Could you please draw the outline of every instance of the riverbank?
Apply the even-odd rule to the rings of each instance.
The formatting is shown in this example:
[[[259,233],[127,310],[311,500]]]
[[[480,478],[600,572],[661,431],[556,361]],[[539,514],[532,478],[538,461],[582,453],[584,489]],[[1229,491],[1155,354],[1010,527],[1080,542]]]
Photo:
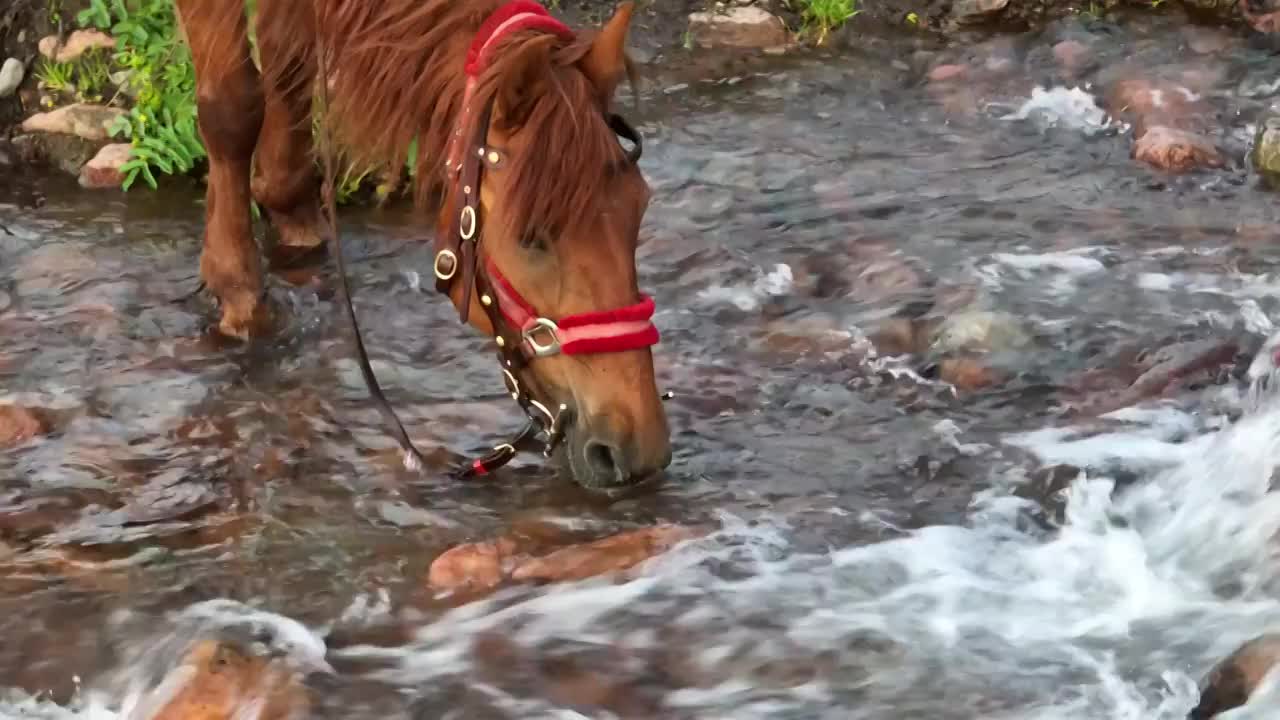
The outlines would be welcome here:
[[[1275,45],[1280,6],[1277,1],[1157,0],[1063,3],[1046,0],[891,0],[859,7],[854,0],[680,0],[637,4],[629,45],[646,88],[666,90],[691,83],[729,79],[765,70],[781,56],[820,59],[862,50],[888,39],[912,50],[896,61],[919,70],[928,82],[964,80],[961,66],[995,44],[1014,45],[1035,34],[1064,37],[1052,44],[1066,65],[1078,61],[1082,47],[1070,29],[1151,22],[1181,23],[1224,44]],[[203,170],[203,152],[194,124],[193,83],[189,73],[170,71],[190,66],[183,45],[156,44],[155,38],[175,33],[171,7],[158,0],[136,0],[125,16],[89,0],[16,0],[0,19],[0,166],[64,171],[77,177],[85,188],[109,190],[141,184],[198,182]],[[343,203],[384,203],[395,198],[408,179],[385,169],[349,168],[340,180],[339,197]],[[613,0],[553,3],[554,11],[575,27],[597,27],[615,8]],[[1157,165],[1186,169],[1215,164],[1210,151],[1185,148]],[[150,46],[119,45],[112,32],[131,32],[132,23],[150,30]],[[1158,133],[1151,137],[1194,145],[1188,138]],[[1164,157],[1169,151],[1144,149],[1134,153]],[[948,55],[962,62],[935,62],[929,58]],[[139,111],[141,101],[153,106]]]

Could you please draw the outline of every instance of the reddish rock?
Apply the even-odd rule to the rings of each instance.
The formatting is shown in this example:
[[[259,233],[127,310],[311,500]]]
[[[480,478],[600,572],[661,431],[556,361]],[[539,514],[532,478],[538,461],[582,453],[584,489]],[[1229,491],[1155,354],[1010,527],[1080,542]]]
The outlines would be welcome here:
[[[536,537],[532,543],[522,544],[509,537],[457,546],[442,554],[432,563],[428,575],[428,585],[435,590],[474,591],[492,589],[508,579],[520,582],[577,580],[631,568],[652,557],[668,550],[678,542],[706,534],[702,530],[674,525],[663,525],[621,533],[593,541],[569,545],[532,558],[527,550],[545,545]]]
[[[309,715],[310,702],[305,689],[295,674],[287,670],[281,661],[249,656],[229,646],[213,641],[203,641],[196,646],[166,680],[180,682],[180,687],[170,698],[144,699],[144,706],[164,702],[160,708],[146,715],[152,720],[233,720],[250,716],[259,720],[301,720]]]
[[[976,358],[965,356],[945,358],[938,363],[938,375],[940,379],[951,384],[960,390],[966,391],[978,390],[996,385],[1000,382],[1000,377],[992,370],[984,365]]]
[[[1161,125],[1146,128],[1144,133],[1135,141],[1132,151],[1133,158],[1165,171],[1176,173],[1188,172],[1198,168],[1220,168],[1225,166],[1225,161],[1217,147],[1209,138],[1190,132]]]
[[[106,141],[109,137],[109,130],[117,118],[125,114],[123,110],[88,104],[74,104],[43,113],[39,113],[28,118],[22,124],[22,131],[68,134],[75,135],[89,141]]]
[[[50,431],[47,420],[37,411],[17,405],[7,404],[0,404],[0,448],[12,447]]]
[[[506,577],[509,566],[515,558],[516,548],[515,542],[507,538],[462,545],[450,549],[439,556],[431,564],[428,575],[428,584],[437,590],[485,589],[497,586]]]
[[[513,579],[521,581],[553,581],[578,580],[634,567],[642,562],[667,551],[678,543],[704,534],[690,528],[676,525],[663,525],[618,534],[592,542],[568,547],[521,563],[512,574]]]
[[[124,175],[121,171],[121,167],[129,161],[132,146],[127,143],[117,143],[104,146],[81,170],[79,177],[79,184],[83,187],[91,189],[119,188],[124,180]]]
[[[1257,687],[1280,659],[1280,634],[1271,633],[1260,636],[1246,643],[1210,670],[1204,679],[1198,704],[1188,715],[1188,720],[1209,720],[1227,711],[1244,705]]]
[[[1119,81],[1109,88],[1105,98],[1106,108],[1111,114],[1116,115],[1127,113],[1133,115],[1146,115],[1154,113],[1160,113],[1172,116],[1201,111],[1203,107],[1199,100],[1192,97],[1190,91],[1173,83],[1152,81],[1144,78],[1132,78]]]
[[[73,31],[64,43],[60,45],[58,36],[48,36],[39,40],[38,49],[43,56],[60,63],[72,62],[91,49],[115,49],[116,41],[110,36],[98,30],[92,29]]]
[[[968,67],[961,64],[944,64],[933,68],[928,74],[928,78],[930,82],[943,82],[964,77],[968,74]]]

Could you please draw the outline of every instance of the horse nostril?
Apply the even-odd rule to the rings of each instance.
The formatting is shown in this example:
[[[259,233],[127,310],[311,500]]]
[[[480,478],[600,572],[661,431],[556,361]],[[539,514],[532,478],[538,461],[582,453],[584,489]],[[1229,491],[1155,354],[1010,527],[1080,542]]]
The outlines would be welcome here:
[[[603,476],[619,482],[625,474],[622,465],[622,456],[620,451],[617,447],[595,440],[586,442],[584,453],[590,470],[598,477]]]

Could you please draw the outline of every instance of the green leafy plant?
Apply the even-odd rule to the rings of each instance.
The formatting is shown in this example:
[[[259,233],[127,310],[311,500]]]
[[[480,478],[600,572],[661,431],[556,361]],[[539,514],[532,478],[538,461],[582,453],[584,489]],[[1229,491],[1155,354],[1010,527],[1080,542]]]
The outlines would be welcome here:
[[[801,8],[801,16],[806,30],[816,33],[816,44],[821,45],[830,32],[838,28],[858,14],[860,10],[856,8],[856,0],[800,0]]]
[[[117,40],[114,63],[128,71],[129,85],[136,93],[134,105],[129,114],[118,119],[111,129],[113,135],[128,138],[133,146],[129,161],[121,168],[125,178],[122,187],[128,190],[140,175],[152,189],[157,188],[156,173],[185,174],[207,156],[197,130],[194,71],[189,50],[179,37],[173,0],[91,0],[89,7],[77,14],[77,23],[109,31]]]

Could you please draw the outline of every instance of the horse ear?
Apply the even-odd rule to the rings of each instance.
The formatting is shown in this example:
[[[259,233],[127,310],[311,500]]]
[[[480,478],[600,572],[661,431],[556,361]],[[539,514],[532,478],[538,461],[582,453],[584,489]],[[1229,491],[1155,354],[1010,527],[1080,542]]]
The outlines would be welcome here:
[[[596,87],[601,97],[607,105],[611,99],[620,80],[627,71],[626,42],[634,4],[629,0],[619,5],[613,17],[608,21],[595,38],[590,49],[580,60],[580,68]]]

